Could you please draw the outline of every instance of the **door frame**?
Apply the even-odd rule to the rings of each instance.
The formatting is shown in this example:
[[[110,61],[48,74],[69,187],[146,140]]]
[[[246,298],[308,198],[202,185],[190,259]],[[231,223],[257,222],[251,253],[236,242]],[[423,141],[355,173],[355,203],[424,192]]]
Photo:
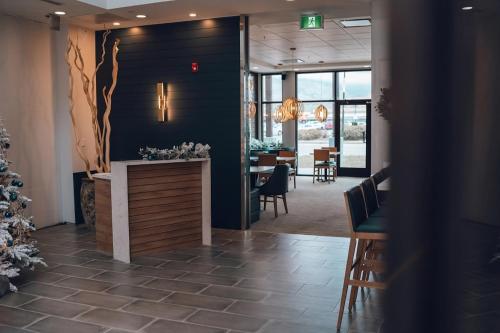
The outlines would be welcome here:
[[[371,172],[371,100],[364,99],[366,100],[337,100],[335,103],[335,112],[334,125],[335,131],[334,135],[337,148],[340,150],[340,112],[341,106],[348,105],[366,105],[367,118],[366,119],[366,164],[365,168],[341,168],[341,155],[338,156],[337,163],[337,172],[338,176],[359,177],[369,177]]]

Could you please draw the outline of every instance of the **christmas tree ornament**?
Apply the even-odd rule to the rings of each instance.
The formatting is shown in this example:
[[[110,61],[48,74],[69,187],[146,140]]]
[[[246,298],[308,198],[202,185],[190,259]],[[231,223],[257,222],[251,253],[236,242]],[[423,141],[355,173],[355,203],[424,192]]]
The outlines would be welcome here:
[[[19,275],[22,271],[34,269],[36,265],[40,264],[46,266],[42,258],[38,257],[39,251],[36,247],[36,242],[31,239],[31,231],[35,231],[35,227],[32,221],[32,217],[26,215],[25,210],[30,199],[20,195],[20,193],[16,190],[24,185],[19,175],[9,170],[9,163],[7,157],[7,151],[10,146],[8,134],[0,120],[0,194],[5,200],[0,199],[0,297],[8,291],[17,291],[16,287],[9,281]]]

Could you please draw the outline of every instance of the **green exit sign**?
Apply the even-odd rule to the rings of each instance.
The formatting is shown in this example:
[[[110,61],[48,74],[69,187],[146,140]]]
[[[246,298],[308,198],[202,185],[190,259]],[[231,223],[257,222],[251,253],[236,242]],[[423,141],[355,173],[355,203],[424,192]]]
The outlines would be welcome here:
[[[321,15],[303,15],[301,16],[300,25],[300,29],[303,30],[319,30],[324,29],[324,17]]]

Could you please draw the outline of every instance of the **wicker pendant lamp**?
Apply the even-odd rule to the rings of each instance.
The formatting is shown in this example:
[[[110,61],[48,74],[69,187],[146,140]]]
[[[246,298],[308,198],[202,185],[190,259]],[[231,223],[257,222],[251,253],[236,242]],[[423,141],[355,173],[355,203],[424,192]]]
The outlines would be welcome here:
[[[277,123],[283,123],[287,121],[288,120],[288,116],[285,109],[283,105],[280,105],[276,108],[274,116],[274,121]]]
[[[317,120],[320,122],[324,122],[327,120],[328,114],[328,110],[325,106],[321,104],[314,110],[316,120]]]
[[[296,120],[301,118],[303,114],[304,110],[304,108],[303,103],[296,98],[292,97],[288,97],[283,103],[283,107],[285,112],[287,116],[287,120]]]
[[[249,118],[252,119],[254,118],[257,112],[256,102],[249,102],[249,108],[248,110]]]

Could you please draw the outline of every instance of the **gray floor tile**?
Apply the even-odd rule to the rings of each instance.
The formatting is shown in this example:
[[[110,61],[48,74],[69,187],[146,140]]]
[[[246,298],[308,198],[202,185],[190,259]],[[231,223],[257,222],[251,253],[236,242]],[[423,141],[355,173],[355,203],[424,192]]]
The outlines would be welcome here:
[[[82,265],[89,268],[91,268],[105,270],[110,271],[123,272],[128,270],[135,266],[132,266],[127,264],[121,263],[114,261],[108,261],[94,260]]]
[[[196,309],[187,307],[164,303],[151,302],[147,301],[136,301],[131,304],[127,305],[123,310],[132,313],[167,319],[177,320],[181,320],[185,318],[191,314],[196,311]]]
[[[207,284],[202,284],[182,281],[174,280],[160,279],[156,279],[146,284],[147,288],[148,287],[165,290],[174,291],[188,292],[195,293],[207,287]]]
[[[62,298],[74,294],[76,290],[68,288],[63,287],[59,287],[37,282],[33,282],[26,285],[19,289],[21,292],[34,295],[42,296],[50,298]]]
[[[103,271],[101,270],[92,269],[80,266],[61,265],[51,270],[51,272],[56,273],[63,274],[71,276],[86,278],[90,277],[99,273]]]
[[[264,333],[331,333],[335,331],[330,328],[327,328],[319,326],[311,325],[307,325],[295,323],[278,322],[274,322],[264,328],[261,332]]]
[[[238,301],[229,307],[226,311],[227,312],[250,316],[259,318],[270,319],[284,320],[298,318],[304,311],[289,307],[283,307],[279,306],[267,305],[261,303],[249,302],[244,302]]]
[[[102,307],[106,308],[115,309],[119,308],[131,302],[133,299],[118,296],[114,296],[83,291],[76,294],[65,299],[70,302],[74,302],[98,307]]]
[[[212,296],[224,297],[229,298],[243,300],[255,301],[259,301],[266,297],[268,293],[241,288],[231,287],[215,286],[211,286],[202,292],[202,294]]]
[[[0,325],[0,333],[31,333],[31,331],[23,330],[25,329],[16,328],[8,326]]]
[[[131,286],[129,285],[120,285],[118,286],[107,290],[107,293],[114,295],[132,297],[145,299],[152,300],[158,300],[170,294],[160,290],[148,288]]]
[[[20,307],[26,310],[42,313],[53,315],[61,317],[71,318],[90,309],[90,307],[83,305],[71,303],[55,300],[44,298],[40,298]]]
[[[165,302],[183,305],[222,311],[223,310],[233,303],[233,301],[225,298],[190,294],[176,292],[171,295],[162,301]]]
[[[44,316],[43,315],[15,308],[8,307],[4,306],[0,306],[0,325],[12,326],[17,327],[21,327],[25,326],[34,321]]]
[[[201,310],[189,318],[188,321],[199,324],[211,326],[220,327],[231,329],[241,330],[249,332],[255,332],[261,328],[267,321],[262,319],[255,318],[244,316],[230,314],[226,313]]]
[[[129,272],[120,273],[116,272],[107,271],[92,277],[92,279],[105,281],[117,284],[139,285],[144,283],[153,279],[153,277],[143,276],[139,276],[133,273]]]
[[[77,289],[92,291],[102,291],[111,287],[113,284],[106,282],[89,279],[70,277],[70,278],[57,282],[56,284],[61,286],[66,287]]]
[[[207,274],[193,273],[188,273],[178,278],[179,280],[200,283],[211,284],[228,286],[232,286],[236,284],[240,279],[240,278],[220,276],[211,275]]]
[[[184,274],[186,272],[181,271],[159,268],[140,266],[141,267],[134,268],[130,273],[131,275],[140,276],[146,276],[162,278],[173,279],[178,277]]]
[[[0,304],[15,307],[28,302],[36,298],[37,296],[30,295],[21,293],[19,292],[15,292],[17,293],[10,293],[0,297]]]
[[[104,332],[106,328],[100,327],[101,326],[71,320],[54,317],[47,317],[35,323],[28,327],[28,329],[36,332],[45,333],[57,333],[61,332],[76,333],[99,333]]]
[[[303,287],[304,283],[297,283],[286,281],[280,281],[264,279],[244,279],[236,285],[236,287],[247,288],[268,291],[274,291],[284,293],[289,293],[294,294]]]
[[[144,329],[144,333],[179,333],[183,332],[188,333],[225,333],[226,330],[217,328],[214,328],[186,323],[163,320],[158,320]]]
[[[133,314],[129,313],[120,312],[112,310],[106,309],[98,308],[82,315],[77,319],[91,323],[105,326],[129,330],[137,330],[141,328],[153,320],[153,318]]]
[[[216,266],[204,264],[188,263],[176,261],[171,261],[166,263],[161,266],[163,268],[175,270],[192,272],[203,273],[207,273],[213,270]]]

